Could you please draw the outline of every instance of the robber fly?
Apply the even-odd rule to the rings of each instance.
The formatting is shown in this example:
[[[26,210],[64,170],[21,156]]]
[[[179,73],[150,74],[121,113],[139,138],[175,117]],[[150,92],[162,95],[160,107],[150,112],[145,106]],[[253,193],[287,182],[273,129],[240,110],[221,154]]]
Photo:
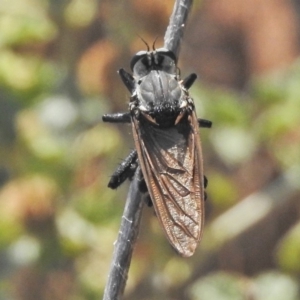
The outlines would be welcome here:
[[[212,122],[202,119],[197,119],[193,100],[190,96],[188,90],[197,78],[196,74],[192,74],[182,81],[176,64],[177,60],[175,54],[170,50],[163,48],[150,50],[139,52],[133,56],[130,64],[133,75],[122,69],[118,71],[123,82],[131,94],[129,105],[129,112],[103,115],[103,122],[116,122],[131,123],[136,150],[133,150],[121,164],[112,176],[108,186],[113,189],[118,187],[124,181],[131,178],[139,165],[157,216],[171,245],[181,255],[185,257],[193,255],[202,235],[204,219],[204,209],[205,189],[207,181],[203,173],[202,155],[198,127],[211,127]]]

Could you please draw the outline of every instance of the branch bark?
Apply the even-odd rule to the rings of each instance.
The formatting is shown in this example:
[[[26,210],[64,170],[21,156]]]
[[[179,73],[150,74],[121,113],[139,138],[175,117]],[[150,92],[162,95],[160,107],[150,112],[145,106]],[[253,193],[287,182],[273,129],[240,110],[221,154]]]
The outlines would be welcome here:
[[[193,0],[177,0],[174,5],[174,7],[167,30],[165,34],[164,41],[164,47],[172,51],[176,56],[178,60],[179,53],[180,49],[180,45],[183,35],[186,23],[187,18],[192,6]]]
[[[139,192],[138,183],[139,170],[137,170],[128,192],[125,208],[123,214],[119,232],[114,251],[108,279],[104,293],[103,300],[115,300],[120,298],[124,292],[134,246],[138,235],[140,220],[141,219],[143,203],[141,193]]]

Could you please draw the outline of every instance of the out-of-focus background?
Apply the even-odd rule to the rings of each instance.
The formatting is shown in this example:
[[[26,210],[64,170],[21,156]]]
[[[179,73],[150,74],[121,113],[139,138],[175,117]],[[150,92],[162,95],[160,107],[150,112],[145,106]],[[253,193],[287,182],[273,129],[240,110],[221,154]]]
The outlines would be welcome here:
[[[136,51],[146,49],[139,35],[150,44],[158,37],[156,46],[161,47],[174,1],[148,0],[109,1],[91,0],[0,0],[0,294],[0,300],[66,299],[100,299],[103,292],[128,188],[128,182],[116,191],[107,189],[107,183],[115,168],[133,147],[130,125],[103,124],[99,121],[104,113],[127,111],[129,95],[117,74],[119,68],[129,69],[130,58]],[[200,77],[191,90],[199,116],[213,121],[213,129],[200,129],[205,162],[205,173],[209,180],[204,237],[193,257],[185,260],[174,253],[163,234],[152,208],[144,207],[140,234],[133,257],[124,299],[221,300],[300,300],[300,75],[299,45],[300,37],[300,2],[295,0],[204,0],[195,2],[185,33],[179,61],[182,78],[194,71]]]

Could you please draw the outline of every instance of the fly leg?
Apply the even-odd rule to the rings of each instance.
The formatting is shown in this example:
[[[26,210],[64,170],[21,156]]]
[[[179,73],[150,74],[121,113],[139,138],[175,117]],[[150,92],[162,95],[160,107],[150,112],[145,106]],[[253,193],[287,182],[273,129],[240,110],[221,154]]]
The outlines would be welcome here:
[[[212,124],[212,122],[208,120],[204,119],[198,119],[198,121],[199,127],[206,128],[211,128]],[[208,181],[205,175],[204,176],[204,188],[206,188],[208,184]],[[207,194],[208,193],[204,192],[204,200],[208,199],[207,198]]]
[[[116,123],[130,123],[131,121],[131,117],[129,112],[123,112],[125,113],[120,113],[106,114],[102,116],[102,120],[105,122]]]
[[[133,149],[130,153],[119,166],[112,176],[108,184],[108,187],[115,189],[121,185],[127,178],[131,180],[137,168],[137,151]],[[104,122],[119,123],[131,123],[131,117],[129,112],[122,113],[106,114],[101,117]],[[119,69],[119,73],[123,82],[130,92],[133,92],[134,86],[134,80],[132,76],[123,69]]]
[[[198,120],[199,127],[206,128],[211,128],[212,124],[212,122],[208,120],[204,119],[198,119],[197,122]],[[208,184],[208,180],[204,174],[204,188],[206,188]],[[204,200],[208,199],[207,198],[207,194],[205,190],[204,192]]]
[[[111,177],[111,178],[108,184],[108,187],[115,189],[119,187],[126,179],[132,180],[133,176],[136,171],[139,172],[137,179],[138,181],[138,185],[139,191],[143,194],[145,194],[145,201],[148,206],[151,207],[153,206],[152,201],[149,194],[142,172],[140,168],[138,168],[137,157],[137,151],[133,149],[130,153],[119,166]]]
[[[121,68],[118,72],[120,76],[122,81],[127,88],[132,95],[135,89],[135,81],[132,75]]]
[[[144,199],[148,207],[152,207],[153,205],[151,198],[149,194],[148,189],[145,182],[144,177],[140,168],[138,168],[137,172],[139,172],[138,175],[137,179],[138,181],[138,186],[139,190],[143,195],[144,193]]]
[[[200,119],[200,118],[196,121],[198,121],[199,127],[206,128],[211,128],[212,126],[212,122],[208,120],[204,119]]]
[[[133,149],[130,153],[123,161],[118,167],[112,176],[108,184],[108,187],[112,189],[116,189],[117,188],[127,179],[131,180],[138,166],[137,161],[137,151]]]
[[[204,190],[206,188],[208,184],[208,180],[206,176],[204,174]],[[207,198],[207,194],[205,190],[204,192],[204,200],[208,199]]]
[[[119,123],[130,123],[131,121],[131,117],[129,112],[124,112],[126,113],[121,113],[107,114],[103,115],[102,119],[104,122]],[[118,72],[120,76],[122,81],[132,95],[135,89],[135,82],[133,76],[129,73],[124,70],[125,69],[120,69]]]
[[[192,86],[195,81],[197,77],[198,76],[194,73],[193,73],[188,76],[182,81],[182,84],[187,91],[191,86]],[[212,122],[208,120],[204,119],[198,119],[199,128],[200,127],[205,128],[211,128],[212,124]]]
[[[134,150],[130,152],[130,153],[119,166],[111,177],[111,178],[108,184],[108,187],[115,189],[119,187],[127,178],[131,180],[133,176],[137,167],[137,154],[136,150]],[[124,113],[123,113],[106,114],[102,116],[102,120],[105,122],[118,123],[130,123],[131,121],[130,115],[129,111]]]
[[[130,123],[131,121],[131,114],[128,112],[123,112],[125,113],[120,113],[106,114],[102,116],[102,120],[105,122],[116,123]],[[204,128],[211,128],[212,126],[212,122],[208,120],[199,118],[197,121],[198,121],[199,127]]]
[[[187,91],[193,84],[197,78],[197,75],[194,73],[191,74],[185,78],[182,82],[182,84]]]

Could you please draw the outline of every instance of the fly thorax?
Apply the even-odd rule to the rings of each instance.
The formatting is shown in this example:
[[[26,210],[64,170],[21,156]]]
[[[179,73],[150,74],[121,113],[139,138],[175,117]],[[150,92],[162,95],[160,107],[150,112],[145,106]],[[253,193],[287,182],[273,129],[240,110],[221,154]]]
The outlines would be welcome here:
[[[160,104],[153,107],[151,111],[148,112],[149,116],[153,119],[155,120],[155,122],[158,126],[163,128],[170,127],[174,126],[176,120],[181,111],[179,107],[177,99],[170,103],[169,102],[165,102],[161,103]]]
[[[184,97],[184,93],[175,75],[166,73],[161,71],[151,71],[149,74],[139,81],[136,89],[137,93],[137,97],[139,102],[139,109],[146,114],[160,126],[165,127],[174,125],[174,123],[180,111],[181,102],[183,101]]]

